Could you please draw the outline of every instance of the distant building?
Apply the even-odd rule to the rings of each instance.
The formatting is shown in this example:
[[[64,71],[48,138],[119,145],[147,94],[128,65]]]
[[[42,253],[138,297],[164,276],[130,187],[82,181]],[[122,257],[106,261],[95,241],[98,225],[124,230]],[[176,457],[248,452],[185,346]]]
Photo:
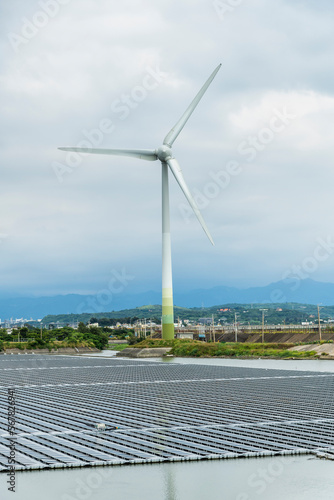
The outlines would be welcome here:
[[[211,324],[212,322],[212,318],[199,318],[199,321],[198,319],[199,324]]]
[[[182,333],[177,333],[176,338],[181,339],[189,339],[193,340],[193,333],[187,332],[180,332]]]

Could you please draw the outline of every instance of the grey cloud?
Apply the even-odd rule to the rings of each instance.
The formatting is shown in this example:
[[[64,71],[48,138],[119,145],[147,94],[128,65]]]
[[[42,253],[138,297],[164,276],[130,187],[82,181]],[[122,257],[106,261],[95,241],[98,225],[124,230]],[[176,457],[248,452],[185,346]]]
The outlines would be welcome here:
[[[224,64],[207,94],[173,147],[190,188],[202,192],[211,180],[210,172],[224,170],[229,160],[239,161],[242,171],[203,208],[203,215],[214,236],[216,247],[212,250],[195,218],[186,223],[179,210],[184,198],[171,178],[171,212],[174,279],[179,289],[207,287],[219,284],[245,286],[279,280],[285,269],[307,256],[318,235],[326,236],[332,231],[331,206],[333,178],[331,145],[333,21],[328,12],[334,8],[330,2],[244,1],[221,21],[210,2],[191,1],[97,2],[72,0],[16,53],[5,36],[0,46],[2,107],[0,137],[2,151],[1,174],[1,213],[0,232],[9,235],[0,245],[0,290],[33,293],[95,291],[104,286],[109,269],[125,267],[135,275],[133,289],[160,288],[160,169],[158,163],[148,164],[127,159],[86,157],[59,183],[52,168],[53,162],[65,162],[65,153],[56,150],[58,146],[77,144],[104,119],[112,120],[114,130],[102,139],[106,147],[157,147],[214,67],[220,62]],[[305,91],[313,92],[320,107],[300,115],[287,131],[278,136],[250,163],[238,153],[238,146],[265,126],[270,115],[270,92],[281,95],[280,106],[286,93],[295,92],[298,111],[308,106],[307,100],[298,101]],[[167,77],[140,102],[135,102],[124,120],[110,106],[142,82],[148,68],[161,67]],[[1,24],[5,32],[21,32],[23,16],[31,20],[40,7],[38,2],[16,0],[2,6]],[[314,278],[326,276],[329,281],[334,279],[333,264],[330,259],[320,266]],[[245,108],[249,127],[245,127],[242,118]]]

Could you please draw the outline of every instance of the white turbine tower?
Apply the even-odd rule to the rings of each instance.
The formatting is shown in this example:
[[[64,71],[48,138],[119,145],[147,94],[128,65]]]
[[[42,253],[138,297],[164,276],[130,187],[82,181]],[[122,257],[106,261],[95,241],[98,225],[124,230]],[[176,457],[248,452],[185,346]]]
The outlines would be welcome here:
[[[172,281],[171,249],[169,204],[168,169],[170,169],[203,228],[211,243],[214,244],[213,240],[198,208],[186,184],[180,167],[177,161],[174,157],[171,149],[173,144],[211,83],[222,65],[220,64],[213,72],[179,120],[165,137],[162,145],[157,149],[152,150],[110,149],[98,149],[71,147],[61,147],[60,150],[86,153],[110,155],[124,156],[128,156],[150,161],[160,160],[162,165],[162,339],[174,339],[174,334],[173,296]]]

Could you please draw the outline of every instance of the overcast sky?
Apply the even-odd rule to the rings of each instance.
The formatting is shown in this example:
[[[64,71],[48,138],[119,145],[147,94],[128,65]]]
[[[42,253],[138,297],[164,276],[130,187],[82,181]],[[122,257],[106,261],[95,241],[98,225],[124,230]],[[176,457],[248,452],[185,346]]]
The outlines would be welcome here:
[[[173,275],[177,291],[221,285],[245,287],[265,284],[300,273],[313,279],[334,282],[334,227],[333,223],[334,147],[333,33],[334,29],[333,2],[322,0],[225,0],[124,0],[13,0],[1,3],[1,159],[0,294],[95,293],[105,288],[116,272],[128,275],[123,293],[161,288],[161,164],[126,158],[68,155],[56,147],[85,145],[82,140],[101,147],[157,148],[214,68],[222,62],[221,69],[172,149],[216,243],[213,248],[195,217],[191,216],[184,198],[174,179],[170,177]]]

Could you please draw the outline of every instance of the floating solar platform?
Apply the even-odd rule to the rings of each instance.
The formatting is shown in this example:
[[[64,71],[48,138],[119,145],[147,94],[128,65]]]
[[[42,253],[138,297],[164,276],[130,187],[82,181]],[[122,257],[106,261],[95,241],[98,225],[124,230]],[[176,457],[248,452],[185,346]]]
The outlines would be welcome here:
[[[0,355],[0,471],[9,470],[8,460],[10,449],[15,445],[16,470],[158,462],[308,453],[334,455],[334,419],[332,414],[334,389],[334,373],[261,369],[156,362],[124,359],[59,356],[34,355]],[[8,393],[11,389],[15,393],[15,433],[12,437],[8,432]],[[105,424],[105,431],[96,430],[96,424]]]

